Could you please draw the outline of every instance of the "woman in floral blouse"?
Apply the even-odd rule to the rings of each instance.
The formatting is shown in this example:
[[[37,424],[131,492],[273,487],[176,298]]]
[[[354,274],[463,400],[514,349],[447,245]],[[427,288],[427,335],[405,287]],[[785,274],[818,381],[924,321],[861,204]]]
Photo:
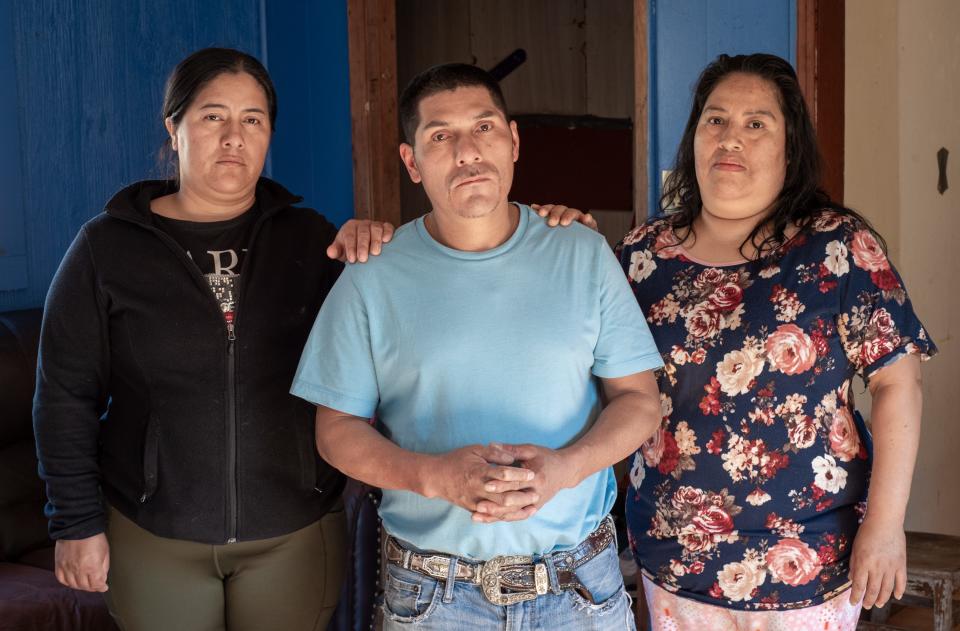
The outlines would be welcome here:
[[[662,205],[675,209],[630,232],[619,247],[621,260],[663,355],[665,367],[660,376],[663,428],[634,456],[627,505],[631,544],[641,572],[654,629],[855,629],[860,607],[881,606],[892,596],[901,597],[905,586],[904,516],[919,437],[921,402],[919,359],[936,353],[878,236],[859,214],[832,203],[819,188],[819,159],[815,136],[793,68],[778,56],[719,56],[701,75],[673,173],[666,182]],[[854,408],[853,374],[861,373],[871,390],[873,440]]]

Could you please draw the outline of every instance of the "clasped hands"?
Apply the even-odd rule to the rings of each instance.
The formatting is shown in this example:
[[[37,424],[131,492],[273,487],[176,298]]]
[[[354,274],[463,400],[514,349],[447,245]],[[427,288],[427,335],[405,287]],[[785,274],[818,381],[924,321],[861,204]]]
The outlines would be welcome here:
[[[532,516],[561,490],[575,486],[578,482],[576,472],[562,451],[531,444],[508,444],[491,443],[487,445],[472,445],[432,457],[423,474],[423,494],[428,497],[440,498],[471,512],[472,521],[483,523],[524,520]]]

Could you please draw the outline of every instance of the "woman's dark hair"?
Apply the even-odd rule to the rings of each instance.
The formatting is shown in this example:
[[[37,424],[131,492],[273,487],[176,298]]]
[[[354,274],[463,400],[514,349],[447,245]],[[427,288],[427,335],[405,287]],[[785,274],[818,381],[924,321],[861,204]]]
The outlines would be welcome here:
[[[458,88],[479,86],[487,89],[495,106],[501,111],[505,119],[510,120],[505,99],[498,83],[488,72],[476,66],[460,63],[449,63],[431,67],[415,76],[404,89],[399,102],[399,114],[402,130],[407,143],[413,146],[419,121],[419,105],[422,100],[440,92],[454,90]]]
[[[184,114],[202,89],[221,74],[228,73],[234,74],[247,73],[255,79],[264,91],[266,97],[271,130],[275,130],[277,103],[275,88],[267,71],[257,59],[250,55],[238,50],[226,48],[204,48],[193,53],[178,63],[167,79],[161,115],[163,121],[170,117],[175,127],[179,124]],[[167,155],[172,167],[175,163],[174,154],[170,149],[168,138],[161,153]]]
[[[805,228],[818,211],[828,208],[861,222],[876,235],[885,249],[885,242],[872,228],[867,220],[854,211],[832,201],[820,185],[822,164],[816,136],[796,74],[789,62],[775,55],[756,53],[748,55],[729,56],[722,53],[703,70],[695,86],[691,111],[679,145],[673,170],[665,181],[660,201],[660,210],[669,213],[674,231],[693,233],[693,222],[699,216],[702,206],[701,192],[697,181],[694,148],[694,138],[706,101],[719,83],[733,73],[754,75],[770,82],[775,86],[779,104],[785,119],[785,153],[786,165],[783,187],[775,201],[770,215],[756,226],[740,247],[741,255],[747,243],[753,243],[761,257],[772,253],[786,240],[785,230],[791,222]]]

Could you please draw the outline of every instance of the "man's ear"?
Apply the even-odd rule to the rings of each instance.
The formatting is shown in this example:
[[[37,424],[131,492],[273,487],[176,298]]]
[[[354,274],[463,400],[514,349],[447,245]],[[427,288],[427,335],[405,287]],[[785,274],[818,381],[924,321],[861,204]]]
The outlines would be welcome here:
[[[513,162],[518,161],[519,155],[519,150],[520,144],[517,124],[512,119],[509,124],[513,141]]]
[[[422,180],[420,173],[415,161],[414,147],[407,143],[401,143],[399,148],[401,160],[406,168],[410,178],[415,183],[420,183]]]
[[[172,117],[167,117],[164,121],[165,128],[167,129],[170,139],[171,147],[173,151],[177,151],[176,130]]]

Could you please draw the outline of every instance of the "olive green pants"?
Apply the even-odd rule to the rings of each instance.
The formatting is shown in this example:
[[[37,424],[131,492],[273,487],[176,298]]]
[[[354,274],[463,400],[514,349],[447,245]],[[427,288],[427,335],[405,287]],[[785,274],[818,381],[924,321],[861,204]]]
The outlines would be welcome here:
[[[109,590],[105,595],[110,611],[122,631],[312,631],[325,629],[339,599],[346,553],[346,526],[343,509],[336,509],[317,522],[290,534],[274,538],[223,545],[212,545],[158,537],[141,528],[115,510],[110,511],[107,535],[110,546]]]

